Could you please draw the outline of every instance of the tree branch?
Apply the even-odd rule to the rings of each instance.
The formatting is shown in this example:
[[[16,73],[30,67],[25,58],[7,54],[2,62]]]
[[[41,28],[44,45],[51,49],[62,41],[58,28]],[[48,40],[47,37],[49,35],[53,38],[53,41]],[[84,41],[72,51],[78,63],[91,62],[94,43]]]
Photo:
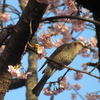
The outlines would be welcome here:
[[[20,79],[14,78],[16,79],[13,79],[9,87],[9,91],[10,90],[22,87],[23,86],[25,86],[26,80],[27,79]]]
[[[48,57],[45,57],[46,59],[51,61],[55,63],[68,69],[71,70],[78,72],[84,73],[96,78],[100,79],[100,77],[97,76],[90,73],[91,72],[87,72],[80,70],[78,70],[73,68],[60,63],[53,60]]]
[[[95,24],[100,25],[100,22],[95,20],[88,19],[83,17],[73,16],[55,16],[53,17],[44,18],[40,21],[42,22],[47,21],[53,21],[57,19],[66,19],[64,18],[76,19],[84,21],[87,21]]]

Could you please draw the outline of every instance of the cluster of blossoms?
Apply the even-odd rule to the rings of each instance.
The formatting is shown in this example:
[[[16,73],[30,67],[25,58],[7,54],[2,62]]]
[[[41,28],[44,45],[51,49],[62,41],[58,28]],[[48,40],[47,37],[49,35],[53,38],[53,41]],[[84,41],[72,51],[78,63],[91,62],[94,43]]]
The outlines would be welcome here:
[[[100,100],[100,95],[98,93],[94,93],[90,94],[87,93],[85,97],[86,97],[87,100]]]
[[[58,25],[54,25],[54,28],[52,33],[50,30],[48,30],[49,34],[46,34],[45,30],[42,34],[41,32],[41,36],[38,37],[38,41],[42,43],[40,43],[41,46],[40,47],[42,48],[41,55],[43,52],[43,56],[44,56],[44,52],[46,56],[46,52],[43,51],[46,51],[42,49],[49,49],[50,49],[54,47],[58,47],[63,44],[65,43],[69,43],[72,38],[72,37],[70,33],[69,27],[68,27],[65,25],[59,22],[59,24]],[[93,49],[94,49],[93,55],[93,59],[98,59],[98,50],[96,49],[97,43],[97,39],[94,37],[93,37],[89,39],[88,38],[88,43],[84,37],[81,36],[77,39],[80,41],[84,42],[87,46],[89,48],[84,48],[84,49],[80,51],[80,55],[85,58],[88,57],[92,56],[91,55],[90,53],[92,48]],[[63,38],[58,39],[57,38],[56,43],[54,43],[51,41],[51,37],[55,35],[59,35],[59,34],[63,36]],[[57,33],[56,30],[60,30],[61,31]],[[86,67],[85,66],[84,70],[89,70],[87,69],[86,68]],[[37,49],[40,50],[41,50],[41,49]],[[42,58],[43,58],[43,57],[39,57]],[[83,64],[82,66],[84,66]],[[63,27],[65,28],[62,28]]]
[[[7,22],[10,18],[10,14],[6,13],[7,12],[3,13],[0,12],[0,20],[4,22]]]
[[[32,75],[32,72],[28,72],[24,73],[23,71],[22,74],[20,70],[19,69],[20,65],[16,65],[16,66],[9,65],[8,67],[9,69],[7,70],[11,73],[12,77],[15,77],[21,79],[27,79],[28,74],[29,75]]]
[[[51,85],[48,86],[50,87],[45,88],[43,88],[44,94],[48,96],[52,95],[56,95],[64,91],[65,90],[70,90],[74,88],[74,89],[78,90],[82,88],[82,85],[80,83],[76,83],[76,84],[71,86],[68,82],[68,77],[64,77],[61,81],[58,82],[59,86],[58,89],[56,86],[56,89],[52,90],[50,89],[51,87],[50,88]],[[52,84],[51,81],[50,84]],[[54,83],[53,82],[53,84],[54,84]]]
[[[90,70],[87,65],[87,63],[86,65],[85,63],[81,65],[83,69],[83,70],[88,71]]]
[[[84,76],[84,74],[79,72],[75,73],[74,74],[74,78],[75,80],[79,80],[83,78]]]
[[[97,39],[94,37],[93,37],[89,39],[88,40],[89,45],[87,45],[89,47],[82,50],[81,51],[80,53],[82,57],[90,57],[90,52],[89,54],[90,50],[91,49],[87,49],[90,48],[95,49],[97,46]],[[93,57],[93,59],[98,59],[98,50],[95,50]],[[86,40],[85,37],[80,36],[78,39],[79,40],[85,43],[86,45]]]

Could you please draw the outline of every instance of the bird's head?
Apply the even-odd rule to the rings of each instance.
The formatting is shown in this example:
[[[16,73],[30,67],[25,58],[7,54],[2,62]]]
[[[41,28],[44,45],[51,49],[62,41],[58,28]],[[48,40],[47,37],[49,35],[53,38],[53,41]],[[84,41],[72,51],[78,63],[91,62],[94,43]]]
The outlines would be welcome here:
[[[76,41],[72,42],[72,43],[75,49],[82,50],[83,48],[87,48],[86,44],[84,42],[80,41]]]

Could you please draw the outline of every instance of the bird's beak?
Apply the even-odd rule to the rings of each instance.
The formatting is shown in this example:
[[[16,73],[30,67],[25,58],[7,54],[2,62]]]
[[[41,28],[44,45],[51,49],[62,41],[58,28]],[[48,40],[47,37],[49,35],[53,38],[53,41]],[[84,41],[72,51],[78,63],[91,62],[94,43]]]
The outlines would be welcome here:
[[[88,46],[83,46],[83,48],[88,48]]]
[[[91,49],[88,47],[92,46],[90,44],[88,45],[83,46],[83,48]]]

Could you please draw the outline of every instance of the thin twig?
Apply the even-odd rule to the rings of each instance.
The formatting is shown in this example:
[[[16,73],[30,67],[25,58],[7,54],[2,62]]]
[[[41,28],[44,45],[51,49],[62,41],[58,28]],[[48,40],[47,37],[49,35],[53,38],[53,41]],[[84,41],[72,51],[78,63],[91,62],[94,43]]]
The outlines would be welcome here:
[[[100,65],[99,61],[94,67],[89,73],[90,73],[95,70],[98,66],[99,65]]]

